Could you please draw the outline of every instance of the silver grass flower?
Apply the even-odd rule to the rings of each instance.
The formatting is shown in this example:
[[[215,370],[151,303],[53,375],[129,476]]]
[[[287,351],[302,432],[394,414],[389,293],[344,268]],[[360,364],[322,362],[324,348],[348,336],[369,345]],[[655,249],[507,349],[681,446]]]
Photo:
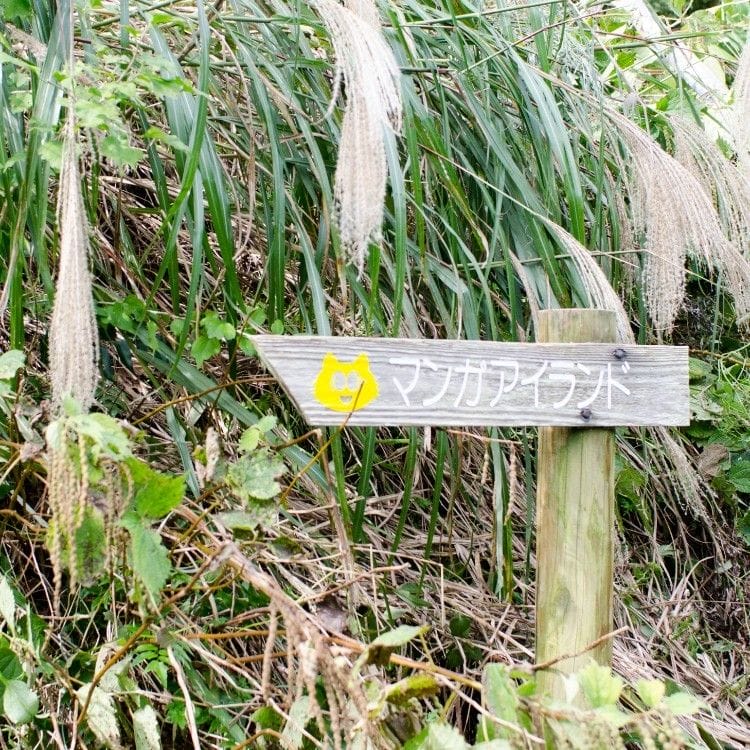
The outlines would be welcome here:
[[[334,100],[342,79],[346,88],[346,101],[334,184],[335,218],[343,248],[348,260],[362,272],[369,245],[380,241],[387,176],[386,139],[401,127],[400,71],[393,55],[382,34],[375,4],[370,0],[346,0],[344,6],[336,0],[312,0],[314,5],[329,31],[336,55],[336,83],[334,87]]]
[[[72,115],[66,126],[58,200],[58,218],[60,242],[59,269],[49,335],[49,358],[53,404],[58,410],[67,396],[74,398],[85,412],[93,403],[98,374],[98,335],[94,312],[91,275],[89,268],[89,247],[86,220],[83,203]]]

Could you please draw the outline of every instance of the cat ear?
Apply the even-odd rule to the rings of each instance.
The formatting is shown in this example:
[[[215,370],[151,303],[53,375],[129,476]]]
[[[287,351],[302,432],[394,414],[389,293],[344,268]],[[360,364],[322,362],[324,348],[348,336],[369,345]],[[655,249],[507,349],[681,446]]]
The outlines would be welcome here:
[[[366,353],[361,353],[353,360],[352,364],[354,367],[358,367],[367,368],[369,363],[368,364],[368,359]]]
[[[338,360],[332,352],[327,352],[324,356],[322,367],[327,368],[337,366]]]

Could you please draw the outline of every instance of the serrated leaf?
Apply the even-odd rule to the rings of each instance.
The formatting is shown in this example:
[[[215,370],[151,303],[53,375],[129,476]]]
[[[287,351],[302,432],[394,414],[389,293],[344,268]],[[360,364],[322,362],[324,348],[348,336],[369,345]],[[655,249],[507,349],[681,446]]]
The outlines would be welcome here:
[[[121,460],[131,456],[130,440],[122,425],[115,419],[103,413],[91,413],[89,414],[78,414],[70,418],[71,427],[78,433],[91,438],[95,454],[103,455],[114,460]]]
[[[665,686],[662,681],[655,679],[651,680],[639,679],[635,684],[635,689],[639,697],[647,709],[652,709],[660,703],[665,693]]]
[[[159,535],[154,531],[143,526],[141,520],[133,514],[126,514],[121,522],[130,534],[132,563],[134,572],[154,599],[156,599],[169,578],[172,569],[166,549],[161,542]]]
[[[705,707],[705,703],[692,695],[684,691],[680,691],[664,697],[662,703],[667,709],[671,713],[675,716],[689,716],[697,712]]]
[[[122,747],[115,703],[112,695],[98,687],[94,687],[86,715],[86,721],[89,728],[99,742],[111,750],[118,750]],[[91,689],[91,683],[87,683],[77,690],[76,695],[80,704],[85,704]]]
[[[24,366],[25,360],[25,356],[23,352],[16,350],[9,350],[0,355],[0,379],[9,379],[14,377],[18,371]]]
[[[623,686],[623,681],[619,676],[613,675],[609,668],[592,662],[578,672],[578,679],[581,690],[592,708],[615,704],[619,699]]]
[[[236,334],[235,328],[230,322],[222,320],[215,312],[209,312],[204,315],[201,320],[201,325],[209,338],[228,341],[234,339]]]
[[[249,455],[241,456],[227,471],[227,483],[235,495],[240,499],[246,501],[253,499],[268,500],[277,496],[281,489],[277,479],[285,472],[285,467],[281,458],[267,450],[258,450]]]
[[[218,354],[221,348],[221,344],[219,340],[202,335],[196,338],[191,347],[191,353],[196,361],[197,367],[201,368],[206,360]]]
[[[238,444],[238,450],[249,453],[256,449],[260,441],[261,433],[256,426],[253,426],[244,431]]]
[[[8,623],[10,630],[13,631],[15,627],[15,598],[12,590],[5,576],[0,574],[0,615],[4,621]]]
[[[3,711],[5,716],[12,722],[18,724],[30,721],[36,714],[38,710],[39,702],[37,693],[29,688],[26,683],[19,680],[13,679],[6,683],[3,695]]]
[[[133,728],[136,750],[161,750],[160,729],[157,714],[150,705],[146,705],[133,713]]]
[[[181,475],[168,475],[152,469],[149,465],[142,461],[133,458],[128,460],[126,464],[135,489],[134,506],[139,515],[153,519],[160,518],[179,505],[185,495],[185,478]]]
[[[124,136],[109,134],[101,141],[101,153],[119,167],[135,167],[145,157],[145,150],[130,146]]]
[[[731,465],[730,469],[726,473],[726,477],[734,486],[738,492],[750,494],[750,461],[741,459]]]
[[[440,690],[440,685],[433,675],[426,673],[416,673],[387,687],[384,696],[386,701],[397,706],[403,706],[408,703],[411,699],[415,698],[419,699],[429,697],[436,694]]]

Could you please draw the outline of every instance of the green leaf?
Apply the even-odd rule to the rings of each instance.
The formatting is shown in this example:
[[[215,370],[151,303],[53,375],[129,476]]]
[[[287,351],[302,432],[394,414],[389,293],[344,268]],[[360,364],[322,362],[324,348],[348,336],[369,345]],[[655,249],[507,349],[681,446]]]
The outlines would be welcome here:
[[[202,335],[196,338],[191,347],[191,352],[195,360],[198,367],[202,367],[205,361],[219,353],[221,349],[221,344],[219,340]]]
[[[281,488],[277,480],[285,472],[285,466],[281,458],[264,449],[240,457],[227,471],[227,483],[232,491],[238,498],[247,502],[253,499],[267,500],[276,497],[279,493]]]
[[[136,167],[144,157],[145,153],[142,149],[130,146],[125,136],[121,135],[110,134],[103,139],[101,145],[101,153],[112,161],[117,167]]]
[[[9,350],[0,355],[0,379],[8,379],[13,378],[18,371],[24,366],[25,360],[25,356],[22,351],[14,350]]]
[[[733,463],[730,468],[726,473],[726,478],[733,484],[737,491],[748,494],[750,494],[750,460],[740,459]]]
[[[18,19],[23,20],[31,17],[32,13],[32,8],[30,0],[0,0],[0,16],[4,19]]]
[[[182,140],[175,136],[164,131],[159,128],[152,126],[147,129],[144,133],[144,137],[151,140],[164,143],[176,150],[184,152],[189,151],[189,147]]]
[[[277,418],[273,415],[264,415],[258,422],[254,427],[262,433],[266,433],[272,430],[276,427],[277,423]]]
[[[749,510],[736,520],[736,527],[739,534],[748,546],[750,546],[750,510]]]
[[[261,433],[257,426],[253,426],[244,431],[238,444],[238,450],[249,453],[255,450],[259,443],[261,435]]]
[[[511,678],[507,668],[499,664],[489,664],[485,669],[482,677],[483,689],[483,698],[489,712],[494,716],[504,721],[514,724],[518,723],[517,709],[519,701],[515,682]],[[492,723],[490,717],[483,717],[482,727],[480,727],[479,736],[484,739],[507,738],[511,736],[508,729]]]
[[[697,712],[705,707],[705,703],[694,696],[684,691],[679,691],[665,697],[662,702],[666,709],[675,716],[689,716]]]
[[[284,330],[284,324],[282,320],[278,319],[273,321],[270,327],[270,333],[278,335],[283,334]]]
[[[647,709],[651,709],[657,706],[661,701],[665,693],[665,686],[662,681],[655,679],[651,680],[639,679],[635,684],[635,689],[639,697]]]
[[[149,465],[139,459],[131,458],[126,463],[135,490],[134,505],[137,512],[140,516],[155,519],[163,517],[181,503],[185,493],[185,478],[181,475],[168,475],[152,469]]]
[[[0,615],[4,621],[8,623],[11,633],[15,628],[15,613],[16,607],[14,594],[5,576],[0,573]]]
[[[18,658],[13,651],[6,647],[0,647],[0,674],[5,681],[17,679],[23,675],[23,668]]]
[[[76,432],[92,439],[95,455],[103,455],[114,460],[121,460],[131,456],[130,440],[122,425],[115,419],[103,413],[91,413],[89,414],[79,414],[70,418],[70,424]]]
[[[156,599],[169,578],[172,569],[166,549],[161,542],[159,535],[154,531],[143,526],[141,519],[133,513],[127,513],[120,523],[128,530],[131,540],[131,558],[134,572],[154,599]]]
[[[582,691],[592,708],[597,708],[602,706],[613,705],[618,701],[623,687],[623,682],[621,678],[613,674],[609,668],[592,662],[578,672],[578,679]]]
[[[3,696],[3,705],[4,715],[12,722],[17,724],[29,721],[34,717],[38,710],[39,702],[37,693],[29,688],[26,683],[19,680],[13,679],[6,684]]]
[[[201,325],[209,338],[227,341],[234,339],[236,334],[234,326],[229,322],[223,320],[214,312],[206,312],[201,319]]]
[[[384,633],[371,642],[367,648],[357,660],[357,664],[373,664],[384,665],[388,663],[391,653],[398,648],[425,633],[429,630],[429,625],[413,626],[402,625]]]
[[[598,707],[594,711],[595,715],[601,718],[615,728],[619,728],[623,726],[628,722],[630,718],[628,714],[619,709],[616,705],[610,704]]]

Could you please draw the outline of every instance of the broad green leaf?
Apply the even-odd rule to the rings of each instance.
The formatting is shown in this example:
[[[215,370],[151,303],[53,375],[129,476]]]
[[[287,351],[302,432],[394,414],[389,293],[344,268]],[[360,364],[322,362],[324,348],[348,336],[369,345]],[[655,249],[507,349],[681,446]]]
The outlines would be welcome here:
[[[95,454],[105,456],[114,460],[121,460],[131,455],[130,440],[123,426],[115,419],[103,413],[92,413],[88,414],[79,414],[70,418],[70,424],[77,432],[90,438],[93,442]]]
[[[285,472],[285,465],[279,456],[265,449],[256,451],[249,455],[241,456],[234,464],[229,467],[227,474],[227,483],[233,492],[239,499],[247,501],[254,499],[267,500],[276,497],[279,493],[281,488],[277,480]]]
[[[738,532],[748,546],[750,546],[750,509],[746,513],[737,519],[736,526]]]
[[[647,709],[652,709],[660,703],[665,693],[665,685],[662,681],[654,679],[652,680],[639,679],[635,684],[635,689],[639,697]]]
[[[160,518],[179,505],[185,495],[185,480],[183,475],[168,475],[152,469],[149,465],[139,459],[131,458],[126,464],[135,489],[134,505],[138,515],[154,519]]]
[[[689,716],[697,712],[705,707],[705,703],[694,696],[684,691],[680,691],[667,696],[663,699],[662,703],[667,709],[671,713],[675,716]]]
[[[750,460],[741,459],[732,464],[732,465],[726,473],[726,478],[733,484],[737,491],[748,494],[750,494]]]
[[[623,686],[623,682],[621,678],[613,674],[609,668],[592,662],[578,672],[578,678],[581,689],[592,708],[615,704],[619,699]]]
[[[221,349],[221,344],[219,340],[202,335],[196,338],[191,347],[191,352],[195,360],[198,367],[202,367],[205,361],[219,353]]]
[[[30,0],[0,0],[0,17],[7,20],[16,19],[26,19],[32,16],[32,8]]]
[[[421,699],[429,697],[436,694],[440,690],[440,685],[433,675],[426,673],[416,673],[389,686],[385,690],[385,700],[390,703],[399,706],[404,706],[413,698]]]
[[[249,453],[255,450],[259,444],[261,433],[256,426],[253,426],[244,431],[238,444],[238,450]]]
[[[8,623],[11,633],[15,628],[15,598],[12,590],[5,576],[0,573],[0,616],[4,621]]]
[[[119,167],[136,167],[145,156],[145,152],[142,149],[131,146],[124,135],[114,134],[109,134],[101,141],[101,153]]]
[[[264,415],[258,422],[255,426],[261,433],[266,433],[272,430],[276,427],[277,423],[277,418],[273,415]]]
[[[131,553],[133,569],[136,574],[153,598],[156,599],[169,578],[171,571],[171,566],[166,549],[161,542],[159,535],[154,531],[143,526],[141,520],[134,514],[126,514],[123,518],[121,524],[130,532],[131,542]]]
[[[133,728],[136,750],[161,750],[160,729],[159,721],[156,713],[150,705],[146,705],[133,713]]]
[[[485,668],[482,679],[484,701],[489,712],[501,720],[514,724],[518,723],[517,709],[519,702],[515,682],[511,679],[507,668],[499,664],[490,664]],[[484,739],[501,739],[510,737],[510,730],[493,723],[486,716],[483,723]]]
[[[0,379],[10,379],[24,366],[25,360],[25,356],[23,352],[16,350],[9,350],[0,355]]]
[[[86,721],[89,728],[99,742],[109,748],[121,748],[120,732],[115,703],[111,694],[97,686],[93,690],[86,715]],[[87,700],[91,687],[91,683],[86,683],[77,690],[76,695],[80,704],[83,705]]]
[[[38,710],[39,702],[38,696],[35,691],[31,690],[26,683],[20,680],[14,679],[6,683],[3,695],[3,711],[5,716],[12,722],[17,724],[29,721],[34,717]]]
[[[4,680],[12,680],[23,676],[23,668],[16,654],[10,649],[6,647],[0,647],[0,674]]]
[[[172,134],[167,133],[159,128],[152,126],[147,129],[144,133],[144,137],[168,145],[176,150],[184,152],[189,150],[189,146],[180,139]]]
[[[201,325],[205,331],[206,335],[210,338],[228,341],[234,339],[236,334],[235,327],[229,322],[223,320],[214,312],[209,312],[204,314],[201,320]]]

